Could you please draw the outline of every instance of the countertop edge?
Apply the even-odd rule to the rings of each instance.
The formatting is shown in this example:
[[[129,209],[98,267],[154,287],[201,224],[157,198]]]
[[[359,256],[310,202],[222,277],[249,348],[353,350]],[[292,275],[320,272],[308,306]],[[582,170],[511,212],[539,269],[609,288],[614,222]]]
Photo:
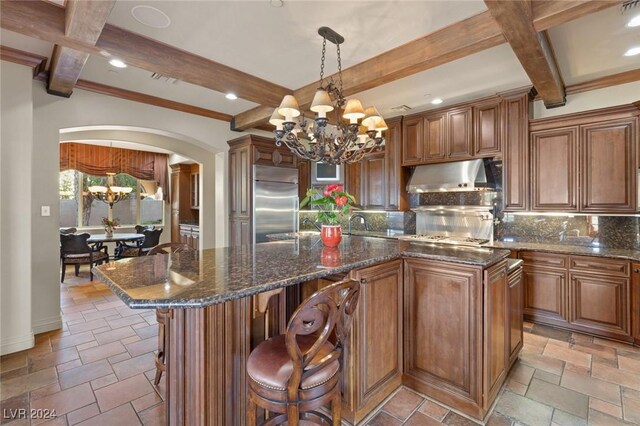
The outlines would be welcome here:
[[[635,262],[640,262],[640,250],[628,249],[624,249],[600,248],[601,252],[586,251],[597,249],[593,247],[553,245],[544,246],[539,243],[515,242],[496,242],[483,246],[485,247],[497,250],[507,250],[530,251],[549,253],[554,253],[578,256],[582,256],[601,257],[615,259],[627,260]],[[630,253],[620,253],[617,251],[624,252]]]

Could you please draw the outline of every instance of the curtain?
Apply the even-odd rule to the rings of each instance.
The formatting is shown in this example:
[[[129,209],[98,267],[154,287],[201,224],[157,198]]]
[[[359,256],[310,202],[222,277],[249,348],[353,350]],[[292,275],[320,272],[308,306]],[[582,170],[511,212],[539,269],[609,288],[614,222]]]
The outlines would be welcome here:
[[[107,172],[120,173],[126,173],[138,179],[156,181],[163,189],[163,193],[166,200],[169,192],[168,183],[168,154],[150,152],[76,143],[60,143],[60,171],[71,169],[95,176],[106,176]]]

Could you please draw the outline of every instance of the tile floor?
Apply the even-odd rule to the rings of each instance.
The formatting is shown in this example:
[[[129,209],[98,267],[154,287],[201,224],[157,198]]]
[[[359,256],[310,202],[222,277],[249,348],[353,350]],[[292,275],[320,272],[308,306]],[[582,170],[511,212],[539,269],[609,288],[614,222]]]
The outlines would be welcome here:
[[[101,282],[88,282],[88,272],[83,270],[77,279],[71,271],[61,287],[61,301],[64,329],[36,336],[36,347],[0,358],[0,424],[23,425],[164,425],[164,377],[157,389],[152,382],[155,371],[153,354],[157,344],[157,327],[153,310],[130,310]],[[487,425],[599,425],[640,424],[640,348],[526,323],[525,344],[519,360],[510,375],[491,416],[487,421]],[[374,414],[367,425],[474,425],[470,420],[406,388],[402,388]],[[55,409],[56,418],[13,419],[20,408],[42,417]]]

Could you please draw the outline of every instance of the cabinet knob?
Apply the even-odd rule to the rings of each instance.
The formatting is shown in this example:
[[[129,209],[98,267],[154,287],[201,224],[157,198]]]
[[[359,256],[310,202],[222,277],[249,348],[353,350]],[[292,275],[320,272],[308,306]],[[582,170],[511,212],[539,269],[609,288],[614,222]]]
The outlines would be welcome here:
[[[361,278],[360,280],[360,284],[365,284],[367,283],[367,279],[365,278]]]
[[[640,273],[640,268],[637,268],[632,272],[636,273]]]

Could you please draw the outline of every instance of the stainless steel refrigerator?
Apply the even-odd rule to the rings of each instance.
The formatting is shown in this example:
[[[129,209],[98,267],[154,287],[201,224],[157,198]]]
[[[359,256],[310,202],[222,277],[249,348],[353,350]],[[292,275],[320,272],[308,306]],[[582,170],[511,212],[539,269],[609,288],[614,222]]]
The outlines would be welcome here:
[[[294,232],[298,231],[298,170],[294,169],[259,165],[253,165],[253,224],[254,236],[253,241],[257,243],[269,241],[266,235],[271,234]]]

